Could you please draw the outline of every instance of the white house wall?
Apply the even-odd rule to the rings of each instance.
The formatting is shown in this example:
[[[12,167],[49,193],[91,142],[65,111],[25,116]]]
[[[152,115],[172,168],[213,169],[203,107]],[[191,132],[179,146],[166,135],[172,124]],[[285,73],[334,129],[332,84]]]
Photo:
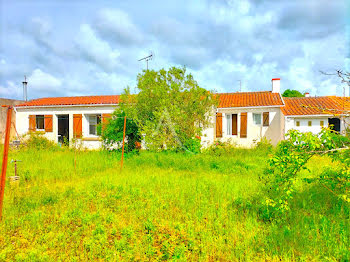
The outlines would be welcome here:
[[[322,129],[321,122],[322,120],[324,124],[324,128],[328,126],[328,116],[310,116],[304,117],[292,116],[289,116],[285,117],[285,133],[292,129],[297,130],[301,132],[313,132],[311,133],[315,134],[319,133]],[[298,120],[301,126],[297,126],[296,123]],[[311,121],[312,126],[308,126],[309,121]]]
[[[86,115],[91,114],[111,114],[115,110],[116,106],[62,106],[60,107],[46,107],[26,108],[16,107],[16,125],[18,134],[21,135],[28,133],[29,129],[29,115],[53,115],[53,132],[45,132],[44,136],[53,141],[58,143],[58,122],[57,115],[69,115],[69,139],[72,140],[73,136],[73,114],[83,114],[82,123],[82,134],[83,138],[77,142],[81,143],[84,148],[95,149],[101,147],[101,142],[97,136],[89,135],[89,123]]]
[[[283,138],[283,134],[282,125],[284,120],[280,107],[257,107],[255,108],[218,108],[217,112],[222,114],[222,132],[223,130],[222,138],[218,138],[222,142],[229,141],[239,146],[244,147],[252,147],[263,138],[265,138],[275,145]],[[216,129],[215,116],[212,119],[212,126],[207,128],[203,131],[202,142],[203,146],[207,146],[215,141],[215,135]],[[227,122],[226,115],[228,114],[237,114],[238,116],[237,123],[238,135],[227,134]],[[240,114],[247,111],[247,138],[240,138]],[[269,126],[263,126],[263,117],[261,117],[261,124],[259,125],[254,124],[253,117],[253,113],[263,114],[265,112],[269,112]]]

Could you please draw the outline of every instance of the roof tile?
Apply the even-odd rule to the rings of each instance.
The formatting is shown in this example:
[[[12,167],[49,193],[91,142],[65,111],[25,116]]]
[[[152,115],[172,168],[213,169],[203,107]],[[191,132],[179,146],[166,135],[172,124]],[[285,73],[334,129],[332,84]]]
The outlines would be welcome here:
[[[45,106],[68,105],[91,105],[112,104],[110,105],[118,104],[120,100],[120,95],[106,95],[104,96],[88,96],[66,97],[53,97],[36,99],[17,105],[17,107],[24,107],[31,106],[35,107],[38,106]]]
[[[282,111],[284,115],[336,115],[340,114],[349,113],[350,109],[350,98],[348,97],[324,96],[326,97],[295,97],[291,98],[285,97],[284,99],[285,103],[285,107],[282,107]]]
[[[226,93],[222,93],[218,94],[219,96],[219,108],[238,107],[244,107],[267,106],[283,106],[284,104],[282,99],[279,93],[273,93],[270,91],[266,91],[262,92],[248,92]]]

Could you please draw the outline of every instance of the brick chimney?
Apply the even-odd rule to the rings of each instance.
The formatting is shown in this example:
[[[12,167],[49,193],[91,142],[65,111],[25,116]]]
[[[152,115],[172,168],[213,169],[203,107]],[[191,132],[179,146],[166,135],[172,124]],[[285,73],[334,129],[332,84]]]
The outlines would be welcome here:
[[[305,97],[310,97],[310,93],[307,92],[305,93],[304,94]]]
[[[280,93],[280,78],[273,78],[272,81],[272,93]]]

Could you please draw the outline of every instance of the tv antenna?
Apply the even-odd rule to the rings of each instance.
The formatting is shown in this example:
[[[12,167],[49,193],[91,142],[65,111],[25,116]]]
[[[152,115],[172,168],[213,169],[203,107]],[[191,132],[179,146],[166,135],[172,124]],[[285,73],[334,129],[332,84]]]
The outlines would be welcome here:
[[[24,81],[22,82],[23,86],[23,100],[26,101],[27,101],[27,83],[28,83],[25,75],[24,77]]]
[[[238,92],[242,92],[241,81],[242,80],[238,80],[236,81],[240,82],[240,90],[239,88],[240,91]]]
[[[150,54],[151,55],[149,55],[138,60],[138,61],[142,61],[145,60],[146,62],[147,72],[148,70],[148,61],[154,59],[154,54],[151,50]]]

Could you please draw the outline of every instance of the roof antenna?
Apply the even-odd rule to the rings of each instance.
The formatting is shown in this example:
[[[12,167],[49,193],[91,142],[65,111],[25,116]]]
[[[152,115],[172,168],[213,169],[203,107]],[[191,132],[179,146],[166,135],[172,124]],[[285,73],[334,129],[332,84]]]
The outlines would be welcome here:
[[[146,62],[147,70],[148,72],[148,61],[154,59],[154,54],[151,50],[150,55],[147,56],[138,60],[139,61],[145,60]]]
[[[23,100],[26,101],[27,101],[27,83],[28,83],[26,79],[26,76],[24,76],[24,81],[22,82],[23,86]]]
[[[241,81],[242,80],[236,80],[240,82],[240,90],[239,88],[240,91],[238,92],[242,92]]]

